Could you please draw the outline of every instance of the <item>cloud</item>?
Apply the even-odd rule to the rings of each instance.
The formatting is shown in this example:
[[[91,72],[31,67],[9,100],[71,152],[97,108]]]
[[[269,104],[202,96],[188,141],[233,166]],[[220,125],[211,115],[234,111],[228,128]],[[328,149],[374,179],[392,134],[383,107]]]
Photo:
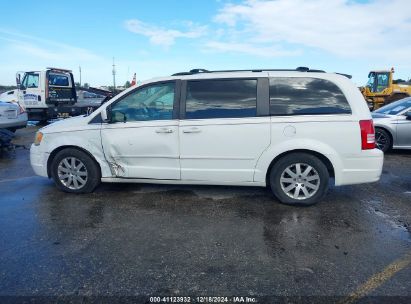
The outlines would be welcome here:
[[[223,7],[214,18],[215,22],[225,27],[232,32],[240,32],[239,38],[231,42],[234,46],[241,38],[241,43],[252,44],[254,49],[263,49],[268,45],[274,46],[285,45],[291,51],[302,46],[318,49],[343,57],[357,57],[364,56],[364,58],[388,56],[400,56],[405,59],[411,51],[411,19],[408,12],[410,5],[409,0],[378,0],[362,3],[340,0],[249,0],[238,4],[228,4]],[[217,43],[217,49],[221,47]]]
[[[186,22],[187,31],[183,31],[172,29],[167,29],[155,26],[141,21],[137,19],[133,19],[125,21],[125,26],[128,31],[141,35],[148,37],[151,43],[157,45],[163,46],[167,48],[174,44],[177,38],[186,38],[191,39],[198,38],[206,34],[206,26],[202,26],[196,25],[191,22]]]

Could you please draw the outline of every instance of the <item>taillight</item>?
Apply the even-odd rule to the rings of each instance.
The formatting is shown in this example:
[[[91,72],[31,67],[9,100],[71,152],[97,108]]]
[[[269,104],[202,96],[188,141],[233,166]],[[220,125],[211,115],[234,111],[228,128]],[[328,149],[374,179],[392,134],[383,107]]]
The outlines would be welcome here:
[[[361,136],[362,150],[374,149],[375,147],[375,131],[372,120],[362,120],[360,121],[359,121],[361,132]]]

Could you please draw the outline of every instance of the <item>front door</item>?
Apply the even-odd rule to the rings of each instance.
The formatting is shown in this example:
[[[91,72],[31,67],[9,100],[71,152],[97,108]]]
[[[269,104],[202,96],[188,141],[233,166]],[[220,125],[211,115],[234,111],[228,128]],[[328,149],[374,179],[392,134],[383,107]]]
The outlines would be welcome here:
[[[112,174],[117,177],[128,178],[155,179],[165,179],[176,180],[180,179],[180,168],[178,134],[179,129],[175,104],[179,101],[178,87],[179,83],[173,81],[147,85],[134,90],[109,106],[111,115],[110,123],[104,123],[101,131],[102,143],[106,159],[112,170]]]
[[[19,97],[19,101],[22,100],[25,107],[31,108],[41,106],[42,96],[42,92],[40,84],[40,74],[37,72],[30,72],[25,74],[22,82],[22,86],[21,97]]]

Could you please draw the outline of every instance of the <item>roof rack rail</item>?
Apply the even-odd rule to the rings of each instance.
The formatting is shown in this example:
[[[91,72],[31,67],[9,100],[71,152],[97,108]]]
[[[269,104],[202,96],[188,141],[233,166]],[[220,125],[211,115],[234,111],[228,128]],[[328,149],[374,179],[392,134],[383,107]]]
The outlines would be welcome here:
[[[298,67],[295,69],[254,69],[234,70],[217,70],[211,71],[204,69],[201,68],[193,69],[187,72],[181,72],[173,74],[172,76],[181,76],[198,74],[205,73],[219,73],[240,72],[253,72],[274,71],[290,71],[307,72],[326,73],[323,70],[311,69],[307,67]]]
[[[190,75],[202,73],[209,73],[211,72],[205,69],[193,69],[188,72],[181,72],[173,74],[172,76],[179,76]]]
[[[347,77],[348,79],[352,79],[352,75],[341,73],[335,72],[335,74],[341,75]]]
[[[71,70],[66,69],[51,67],[46,67],[46,70],[50,70],[58,72],[63,72],[70,73],[73,71]]]
[[[293,71],[302,72],[321,73],[325,73],[325,70],[311,69],[307,67],[298,67],[295,69],[258,69],[230,70],[216,70],[212,71],[200,68],[189,70],[191,71],[185,72],[181,72],[173,74],[172,76],[182,76],[198,74],[209,73],[219,73],[240,72],[253,72],[274,71]],[[351,75],[342,73],[338,73],[336,72],[335,74],[341,75],[351,79],[352,77]]]

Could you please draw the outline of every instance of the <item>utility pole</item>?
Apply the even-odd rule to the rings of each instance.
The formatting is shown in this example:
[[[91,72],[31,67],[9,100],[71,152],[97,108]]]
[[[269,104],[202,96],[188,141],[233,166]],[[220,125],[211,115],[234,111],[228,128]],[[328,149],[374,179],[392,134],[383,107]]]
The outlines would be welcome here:
[[[80,87],[81,87],[82,80],[81,79],[81,72],[82,74],[81,70],[81,66],[79,64],[79,77],[80,75],[79,79]]]
[[[113,59],[113,63],[112,67],[113,67],[112,71],[113,77],[113,89],[115,92],[116,88],[115,76],[116,74],[115,65],[114,56]]]

